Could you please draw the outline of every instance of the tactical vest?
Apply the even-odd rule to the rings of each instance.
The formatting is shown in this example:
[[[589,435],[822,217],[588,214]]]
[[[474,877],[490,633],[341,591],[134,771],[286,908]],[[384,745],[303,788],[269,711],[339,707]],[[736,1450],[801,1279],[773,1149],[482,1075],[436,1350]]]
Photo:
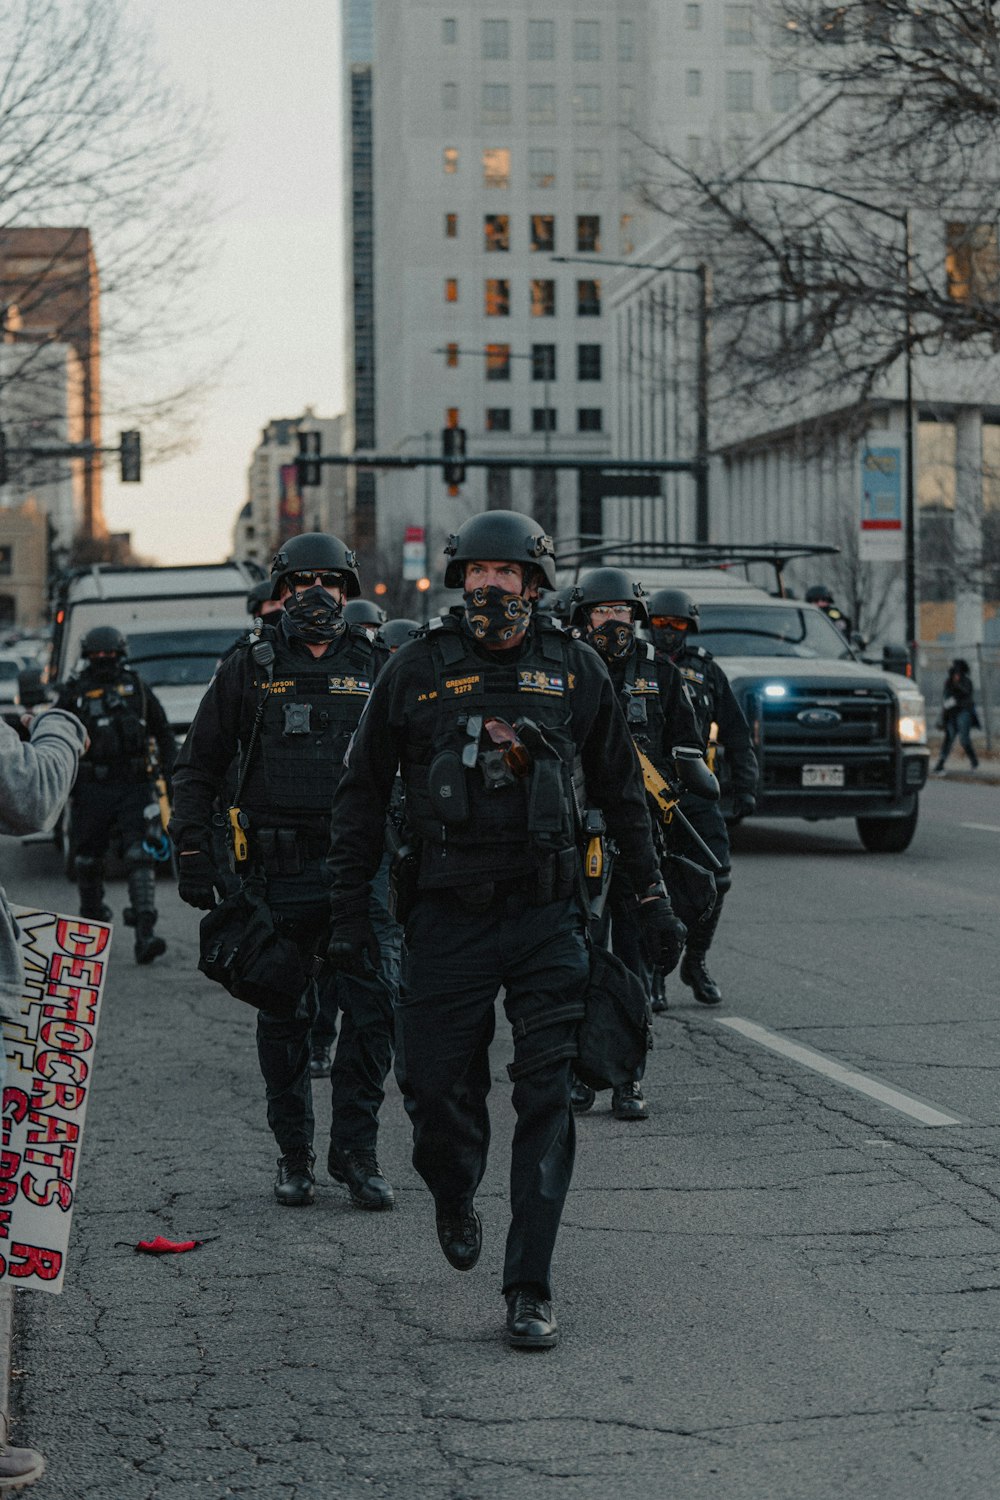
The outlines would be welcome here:
[[[77,694],[74,711],[85,725],[90,741],[90,747],[81,765],[80,781],[114,781],[134,784],[149,780],[148,734],[145,690],[141,681],[134,673],[124,672],[112,683],[98,683],[85,671],[76,684]]]
[[[659,770],[664,771],[669,748],[664,744],[666,721],[660,696],[654,648],[646,642],[638,641],[626,664],[624,678],[618,690],[618,695],[632,738]],[[672,764],[668,769],[673,774]]]
[[[703,746],[709,743],[711,725],[715,718],[716,696],[712,657],[704,648],[697,646],[685,646],[675,660],[675,665],[684,679],[692,705]]]
[[[255,827],[289,826],[288,814],[311,813],[329,815],[333,795],[344,771],[343,758],[369,696],[376,666],[375,648],[363,629],[351,626],[338,651],[320,658],[294,652],[273,627],[265,627],[263,634],[275,649],[271,690],[267,694],[258,737],[243,786],[241,802]],[[267,689],[267,676],[250,658],[254,689],[261,695]]]
[[[458,620],[448,619],[425,638],[434,666],[434,687],[425,704],[433,713],[428,744],[411,735],[403,767],[408,821],[422,843],[420,887],[463,887],[471,880],[497,882],[533,871],[547,899],[569,894],[576,878],[574,786],[576,751],[571,729],[570,642],[560,629],[536,621],[516,662],[485,659],[473,649]],[[529,719],[543,732],[553,754],[536,745],[524,774],[514,774],[484,724],[493,717],[513,727],[518,720]]]

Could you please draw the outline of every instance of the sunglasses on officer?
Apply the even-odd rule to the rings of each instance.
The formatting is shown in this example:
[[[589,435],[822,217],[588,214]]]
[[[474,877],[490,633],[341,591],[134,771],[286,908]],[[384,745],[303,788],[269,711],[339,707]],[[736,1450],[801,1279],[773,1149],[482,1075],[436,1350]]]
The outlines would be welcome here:
[[[329,571],[320,571],[300,570],[286,575],[284,580],[293,592],[303,589],[307,589],[317,583],[326,589],[341,588],[343,583],[343,577],[340,573]]]
[[[651,616],[651,626],[656,629],[663,629],[677,631],[685,631],[690,627],[691,621],[683,617],[660,615]]]

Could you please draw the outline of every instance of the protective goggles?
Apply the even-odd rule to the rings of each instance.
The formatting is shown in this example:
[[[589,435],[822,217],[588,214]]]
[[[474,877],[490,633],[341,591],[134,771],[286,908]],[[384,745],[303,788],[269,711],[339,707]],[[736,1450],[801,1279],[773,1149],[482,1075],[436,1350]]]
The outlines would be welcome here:
[[[590,617],[604,620],[611,619],[630,621],[634,618],[634,610],[632,605],[621,603],[594,605],[589,610]]]
[[[679,631],[684,631],[690,628],[692,623],[689,619],[683,617],[659,615],[653,615],[651,619],[652,628]]]
[[[503,719],[491,717],[484,720],[483,728],[494,746],[500,751],[503,762],[512,775],[519,778],[529,775],[532,765],[532,757],[519,738],[515,729]]]
[[[343,583],[343,577],[340,573],[329,571],[316,571],[302,570],[286,574],[284,580],[292,591],[311,588],[316,582],[326,589],[341,588]]]

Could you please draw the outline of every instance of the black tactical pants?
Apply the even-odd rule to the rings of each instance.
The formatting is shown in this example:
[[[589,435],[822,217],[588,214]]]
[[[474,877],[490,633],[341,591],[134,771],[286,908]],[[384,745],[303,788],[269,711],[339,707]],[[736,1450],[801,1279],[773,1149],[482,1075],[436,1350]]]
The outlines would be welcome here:
[[[498,897],[484,913],[469,910],[452,891],[422,894],[407,924],[402,984],[396,1014],[396,1071],[413,1129],[413,1162],[440,1208],[469,1208],[485,1171],[490,1134],[487,1098],[491,1081],[489,1046],[494,1034],[496,995],[504,987],[504,1007],[515,1037],[513,1103],[516,1114],[510,1177],[511,1217],[504,1268],[504,1290],[527,1283],[549,1296],[551,1259],[574,1161],[575,1131],[569,1096],[576,1026],[572,1019],[520,1033],[555,1007],[582,999],[589,971],[583,918],[575,899],[534,906],[523,890]]]
[[[388,911],[388,896],[390,857],[386,853],[372,882],[370,913],[373,928],[380,947],[382,976],[394,1000],[399,987],[402,938],[402,929],[394,920]],[[328,971],[318,983],[318,1013],[312,1028],[311,1046],[314,1052],[331,1049],[336,1038],[338,1013],[342,1007],[341,998],[342,975]]]
[[[604,909],[597,925],[595,939],[601,946],[608,947],[641,982],[647,994],[651,994],[654,976],[653,966],[649,960],[643,943],[637,898],[633,884],[624,870],[618,864],[613,869]],[[636,1082],[642,1079],[645,1069],[645,1059],[635,1073]]]
[[[367,980],[343,975],[337,987],[342,1010],[341,1033],[331,1074],[332,1092],[331,1139],[341,1147],[356,1149],[376,1146],[379,1110],[384,1096],[384,1082],[392,1062],[392,996],[381,975]],[[282,1154],[299,1147],[313,1145],[314,1121],[309,1065],[311,1028],[318,1012],[316,982],[311,980],[296,1017],[286,1021],[259,1011],[257,1027],[258,1056],[266,1089],[268,1121]],[[329,926],[329,883],[325,860],[309,860],[297,876],[268,877],[266,898],[276,920],[296,942],[307,961],[324,946]]]
[[[720,918],[724,897],[731,885],[730,850],[728,830],[719,804],[686,792],[681,799],[680,808],[719,861],[722,869],[715,873],[717,892],[715,907],[710,916],[693,926],[689,931],[686,947],[693,955],[707,953]],[[675,818],[668,835],[671,852],[678,853],[704,864],[705,856]]]
[[[120,840],[123,854],[127,855],[130,848],[141,844],[146,835],[147,824],[145,808],[156,801],[156,789],[146,782],[129,784],[87,781],[78,784],[71,799],[70,834],[71,856],[102,860],[114,836]]]

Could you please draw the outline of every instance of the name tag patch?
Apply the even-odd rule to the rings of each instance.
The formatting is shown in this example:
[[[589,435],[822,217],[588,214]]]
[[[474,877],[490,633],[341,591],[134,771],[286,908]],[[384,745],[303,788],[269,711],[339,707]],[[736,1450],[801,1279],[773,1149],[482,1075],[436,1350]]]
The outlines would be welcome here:
[[[460,696],[474,692],[480,687],[482,680],[481,674],[476,673],[445,680],[442,686],[443,693],[448,696]]]

